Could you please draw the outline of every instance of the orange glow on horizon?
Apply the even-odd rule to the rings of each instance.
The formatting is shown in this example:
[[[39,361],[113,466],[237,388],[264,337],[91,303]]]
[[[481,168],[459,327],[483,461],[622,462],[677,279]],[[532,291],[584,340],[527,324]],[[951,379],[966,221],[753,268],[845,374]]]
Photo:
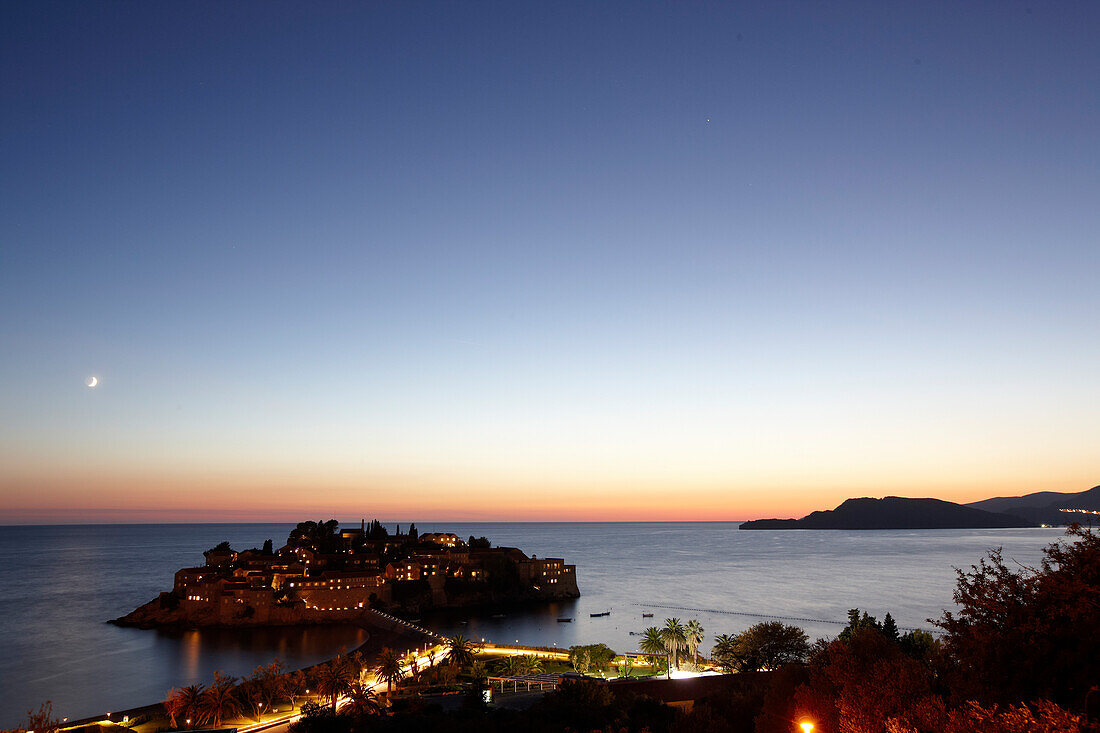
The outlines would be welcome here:
[[[499,476],[483,480],[453,474],[449,476],[384,474],[311,478],[305,475],[260,475],[231,471],[178,471],[167,473],[83,471],[7,475],[0,479],[0,523],[294,521],[321,515],[346,518],[366,515],[420,521],[742,521],[747,519],[801,517],[815,510],[832,509],[848,497],[867,496],[933,497],[961,503],[1003,495],[1017,495],[1039,490],[1080,491],[1093,485],[1087,477],[1067,477],[1052,486],[1035,481],[902,484],[885,491],[876,484],[830,482],[790,484],[760,482],[724,485],[708,482],[678,484],[660,476],[651,480],[566,482],[554,477],[530,482]]]

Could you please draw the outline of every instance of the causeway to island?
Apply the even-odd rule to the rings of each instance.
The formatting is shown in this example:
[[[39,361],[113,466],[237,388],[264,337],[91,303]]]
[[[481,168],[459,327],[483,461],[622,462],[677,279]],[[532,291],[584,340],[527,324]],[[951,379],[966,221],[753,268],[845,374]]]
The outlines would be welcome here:
[[[300,522],[290,534],[285,545],[276,551],[270,539],[261,547],[236,552],[226,541],[204,552],[205,564],[176,571],[173,588],[112,623],[140,627],[213,627],[278,626],[352,622],[371,609],[410,614],[434,609],[467,607],[496,607],[528,602],[560,600],[579,597],[575,568],[560,558],[539,558],[512,547],[493,547],[485,537],[464,540],[452,533],[419,533],[413,523],[403,534],[398,526],[392,535],[377,519],[354,528],[341,529],[337,520]]]

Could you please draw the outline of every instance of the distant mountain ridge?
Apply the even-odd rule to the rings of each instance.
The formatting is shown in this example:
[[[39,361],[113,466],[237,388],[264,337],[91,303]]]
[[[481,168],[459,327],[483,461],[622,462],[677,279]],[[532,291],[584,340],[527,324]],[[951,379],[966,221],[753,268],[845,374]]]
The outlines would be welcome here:
[[[749,521],[740,525],[739,529],[844,529],[848,530],[893,529],[1013,528],[1035,526],[1036,522],[1006,513],[999,513],[932,498],[909,498],[888,496],[881,499],[871,498],[854,498],[846,500],[834,510],[816,511],[800,519],[770,519]]]
[[[1035,523],[1062,524],[1075,520],[1074,515],[1058,511],[1064,508],[1086,509],[1100,512],[1100,485],[1081,492],[1059,492],[1043,491],[1016,497],[998,497],[969,503],[964,506],[987,511],[1011,514]],[[1076,519],[1082,519],[1079,514]]]

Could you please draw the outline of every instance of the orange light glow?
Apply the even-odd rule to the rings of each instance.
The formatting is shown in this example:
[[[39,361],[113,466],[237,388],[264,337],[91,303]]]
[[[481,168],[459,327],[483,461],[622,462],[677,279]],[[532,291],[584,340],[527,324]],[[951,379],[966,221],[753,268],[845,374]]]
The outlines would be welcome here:
[[[1079,491],[1093,484],[1090,468],[1042,478],[1037,470],[1015,476],[959,474],[953,479],[901,472],[890,476],[833,472],[812,477],[803,471],[740,473],[718,478],[687,470],[680,476],[670,469],[648,475],[633,469],[618,477],[605,472],[528,473],[517,470],[369,470],[315,465],[262,467],[249,465],[195,468],[172,465],[160,470],[112,465],[21,463],[16,458],[0,477],[0,523],[110,522],[298,521],[320,509],[334,516],[360,516],[365,505],[382,517],[442,521],[737,521],[759,518],[801,517],[815,510],[833,508],[849,497],[888,495],[938,498],[960,502],[1024,493],[1043,487],[1064,491]]]

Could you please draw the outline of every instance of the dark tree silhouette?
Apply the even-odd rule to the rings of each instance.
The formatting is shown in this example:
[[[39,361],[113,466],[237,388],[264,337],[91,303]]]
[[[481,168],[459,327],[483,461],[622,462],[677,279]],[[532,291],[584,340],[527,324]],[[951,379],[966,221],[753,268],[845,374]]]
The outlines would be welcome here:
[[[198,704],[197,714],[205,722],[212,723],[214,728],[220,728],[224,717],[240,714],[241,704],[235,693],[235,678],[223,675],[221,671],[215,671],[215,681],[203,692]]]
[[[479,649],[476,643],[462,635],[457,635],[444,640],[445,650],[445,659],[452,664],[458,667],[466,666],[472,663],[476,654]]]
[[[22,727],[15,730],[24,731],[30,731],[33,733],[57,733],[62,722],[54,716],[52,706],[52,701],[47,701],[42,703],[37,711],[34,710],[28,711],[26,719]]]
[[[808,639],[801,628],[774,621],[759,623],[732,637],[725,635],[717,637],[713,653],[715,660],[724,670],[745,672],[763,669],[775,669],[786,664],[804,661],[809,651]]]
[[[332,710],[335,713],[339,697],[349,691],[356,679],[356,673],[348,659],[342,655],[338,656],[319,666],[314,673],[318,692],[329,698]]]
[[[342,547],[342,541],[339,534],[339,524],[336,519],[325,521],[307,521],[299,523],[291,532],[288,537],[288,544],[295,547],[308,548],[320,553],[331,553],[338,552]]]
[[[946,632],[945,646],[952,663],[949,676],[953,689],[966,697],[989,703],[1009,703],[1044,698],[1081,710],[1090,686],[1100,679],[1100,534],[1075,524],[1066,531],[1066,539],[1046,547],[1040,568],[1010,567],[999,550],[993,551],[968,571],[959,570],[954,599],[961,609],[956,613],[946,612],[936,624]]]
[[[386,540],[389,536],[388,531],[376,518],[367,526],[366,535],[369,540]]]
[[[892,641],[898,641],[900,637],[899,630],[893,618],[889,612],[887,612],[882,623],[880,630],[882,634]]]
[[[398,682],[404,677],[404,673],[401,656],[398,652],[389,648],[383,648],[379,655],[375,670],[379,678],[387,683],[387,692],[392,692],[393,685]]]

